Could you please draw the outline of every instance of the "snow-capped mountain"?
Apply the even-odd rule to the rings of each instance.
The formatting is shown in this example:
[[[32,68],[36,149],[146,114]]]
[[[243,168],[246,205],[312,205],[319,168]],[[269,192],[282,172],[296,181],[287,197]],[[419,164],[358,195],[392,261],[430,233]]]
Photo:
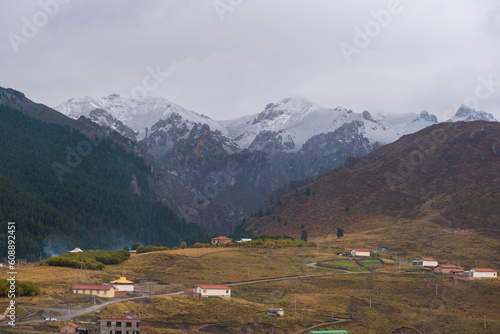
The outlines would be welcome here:
[[[81,116],[87,117],[97,123],[111,128],[130,138],[131,138],[131,133],[124,133],[119,129],[123,124],[134,132],[136,140],[141,140],[147,137],[148,133],[155,124],[160,120],[165,120],[173,114],[178,114],[183,120],[186,125],[190,130],[196,123],[208,124],[212,130],[225,130],[219,124],[208,117],[183,108],[169,101],[162,97],[140,97],[122,96],[117,94],[113,94],[106,97],[100,98],[85,96],[71,99],[55,108],[58,111],[72,118],[77,119]],[[99,112],[95,112],[96,108]]]
[[[490,121],[497,121],[493,115],[484,111],[477,111],[473,108],[471,108],[465,105],[461,105],[454,116],[450,119],[445,122],[471,121],[479,120]]]
[[[368,111],[358,112],[339,107],[331,109],[325,108],[303,98],[291,97],[267,105],[261,112],[231,120],[217,121],[179,106],[161,97],[147,97],[135,98],[114,94],[104,98],[82,97],[72,99],[55,108],[60,112],[75,119],[85,116],[81,121],[93,121],[101,125],[115,130],[124,136],[136,141],[160,164],[157,192],[178,214],[191,221],[199,223],[212,233],[230,233],[235,224],[244,217],[265,204],[268,195],[288,184],[323,174],[343,164],[349,156],[360,157],[405,135],[413,133],[438,122],[437,117],[426,111],[394,115],[373,114]],[[491,115],[462,107],[452,120],[495,120]]]
[[[437,122],[437,118],[423,111],[420,115],[408,114],[401,116],[373,116],[367,111],[356,113],[341,107],[330,109],[324,108],[304,98],[286,98],[276,103],[269,103],[261,113],[225,121],[215,121],[208,117],[183,108],[161,97],[144,97],[136,98],[113,94],[102,98],[96,98],[85,96],[72,99],[56,107],[55,109],[74,119],[84,116],[99,124],[116,130],[125,136],[138,141],[147,140],[149,136],[157,137],[159,142],[163,142],[167,152],[174,142],[187,135],[195,124],[207,124],[213,132],[218,132],[232,141],[231,150],[245,149],[258,150],[263,146],[263,141],[271,139],[281,146],[281,151],[296,152],[313,136],[334,131],[344,124],[355,122],[362,122],[358,128],[359,134],[373,143],[385,144],[394,141],[403,135],[411,133]],[[148,140],[152,146],[156,146],[155,140]]]
[[[210,137],[219,139],[228,155],[245,150],[272,153],[284,152],[289,153],[296,153],[303,149],[306,142],[315,136],[332,133],[344,125],[356,123],[355,132],[345,138],[354,138],[356,134],[367,140],[371,147],[376,147],[393,142],[402,136],[412,133],[438,122],[437,117],[424,110],[420,114],[410,113],[395,115],[372,114],[368,111],[357,113],[341,107],[332,109],[324,108],[302,97],[289,97],[275,103],[270,103],[259,113],[230,120],[216,121],[206,116],[186,109],[161,97],[132,97],[113,94],[106,97],[98,98],[85,96],[72,99],[58,106],[56,110],[74,119],[84,116],[99,124],[113,129],[127,137],[140,142],[153,154],[158,157],[172,151],[176,142],[187,138],[195,125],[206,125],[215,134]],[[454,117],[448,121],[465,121],[478,120],[495,121],[494,117],[488,113],[461,106]]]
[[[372,143],[386,144],[394,141],[403,135],[412,133],[437,122],[437,117],[423,110],[420,115],[411,113],[395,116],[378,116],[374,117],[367,111],[356,113],[351,110],[339,107],[332,109],[327,109],[302,98],[286,98],[279,102],[268,104],[263,111],[251,118],[247,116],[241,118],[223,122],[232,138],[243,148],[261,147],[254,142],[259,140],[259,134],[264,135],[268,139],[274,134],[275,139],[281,142],[285,152],[297,152],[313,136],[332,132],[344,125],[354,122],[360,122],[358,127],[359,134],[366,138]]]

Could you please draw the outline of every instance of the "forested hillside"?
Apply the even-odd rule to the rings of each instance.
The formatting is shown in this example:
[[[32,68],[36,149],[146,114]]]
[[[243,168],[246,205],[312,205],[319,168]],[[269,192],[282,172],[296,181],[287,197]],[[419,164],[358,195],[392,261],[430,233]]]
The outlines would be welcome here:
[[[150,167],[146,165],[143,159],[125,151],[121,146],[108,139],[90,139],[78,131],[57,125],[44,123],[4,105],[0,105],[0,222],[3,227],[0,232],[0,256],[6,256],[6,226],[8,221],[16,222],[16,250],[19,258],[38,258],[40,251],[45,251],[46,256],[78,246],[84,248],[116,249],[136,242],[147,244],[174,246],[185,240],[188,244],[206,239],[206,234],[196,225],[181,220],[166,206],[155,200],[150,184],[153,177]]]

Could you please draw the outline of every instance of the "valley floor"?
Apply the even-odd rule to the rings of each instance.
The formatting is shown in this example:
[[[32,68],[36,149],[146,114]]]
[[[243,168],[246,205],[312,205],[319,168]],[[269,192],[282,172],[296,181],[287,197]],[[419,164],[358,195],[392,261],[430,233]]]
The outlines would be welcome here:
[[[18,332],[47,333],[62,323],[41,323],[41,315],[51,315],[62,321],[69,317],[76,317],[91,324],[103,315],[118,315],[126,311],[141,312],[141,323],[160,333],[306,333],[311,329],[344,329],[352,333],[496,333],[500,332],[500,281],[496,280],[457,281],[430,273],[418,274],[406,273],[403,266],[399,271],[391,260],[374,270],[362,269],[352,272],[313,266],[318,261],[341,259],[337,254],[344,249],[328,245],[311,248],[210,248],[155,252],[135,255],[120,265],[109,265],[102,271],[92,271],[35,265],[22,267],[16,279],[32,281],[46,292],[40,296],[18,298],[18,326],[25,320],[25,327]],[[69,288],[76,283],[98,283],[121,276],[137,282],[135,299],[123,300],[96,299],[96,305],[91,297],[73,295]],[[204,284],[224,283],[232,286],[232,299],[228,301],[217,299],[198,299],[181,293],[186,288],[199,283]],[[271,307],[285,309],[285,317],[266,316],[265,309]],[[0,299],[0,305],[6,305],[8,299]],[[3,330],[11,331],[8,327],[2,325]],[[486,316],[487,329],[483,329]],[[100,314],[92,313],[99,308]]]

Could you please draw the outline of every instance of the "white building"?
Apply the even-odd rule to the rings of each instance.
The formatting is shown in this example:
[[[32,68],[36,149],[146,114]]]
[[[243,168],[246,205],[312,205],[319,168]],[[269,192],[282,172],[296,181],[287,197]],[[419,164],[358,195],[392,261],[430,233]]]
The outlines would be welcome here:
[[[120,277],[120,279],[113,281],[110,282],[114,287],[116,290],[117,291],[134,292],[134,282],[127,280],[126,277]]]
[[[195,294],[202,298],[214,298],[231,299],[231,288],[227,286],[223,285],[196,285],[192,291]]]
[[[427,267],[431,267],[433,268],[438,266],[438,262],[431,258],[421,258],[421,259],[413,261],[412,260],[412,265],[416,266]]]
[[[67,252],[71,253],[75,253],[82,252],[84,251],[82,250],[78,247],[77,247],[74,249]]]
[[[361,248],[354,248],[356,249],[352,249],[350,253],[352,257],[353,256],[365,256],[369,257],[370,255],[370,251],[369,249]]]
[[[235,242],[239,243],[244,242],[249,242],[253,240],[250,238],[243,238],[240,240]]]
[[[474,278],[497,278],[497,273],[495,270],[488,268],[475,268],[470,270],[471,273]]]

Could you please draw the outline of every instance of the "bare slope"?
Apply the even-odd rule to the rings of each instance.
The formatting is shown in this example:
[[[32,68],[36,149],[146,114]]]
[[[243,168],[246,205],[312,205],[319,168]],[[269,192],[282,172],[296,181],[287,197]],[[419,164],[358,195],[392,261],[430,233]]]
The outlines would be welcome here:
[[[441,229],[468,230],[498,239],[500,211],[500,176],[498,169],[500,162],[500,123],[477,121],[473,122],[445,123],[437,124],[411,135],[406,136],[361,158],[348,158],[344,167],[331,171],[322,178],[281,198],[280,205],[272,206],[270,215],[259,218],[249,218],[247,228],[255,233],[268,234],[287,234],[300,236],[302,224],[310,236],[336,235],[337,227],[342,227],[348,234],[383,228],[385,236],[391,234],[402,242],[416,238],[424,240]],[[411,234],[402,235],[405,231]]]

